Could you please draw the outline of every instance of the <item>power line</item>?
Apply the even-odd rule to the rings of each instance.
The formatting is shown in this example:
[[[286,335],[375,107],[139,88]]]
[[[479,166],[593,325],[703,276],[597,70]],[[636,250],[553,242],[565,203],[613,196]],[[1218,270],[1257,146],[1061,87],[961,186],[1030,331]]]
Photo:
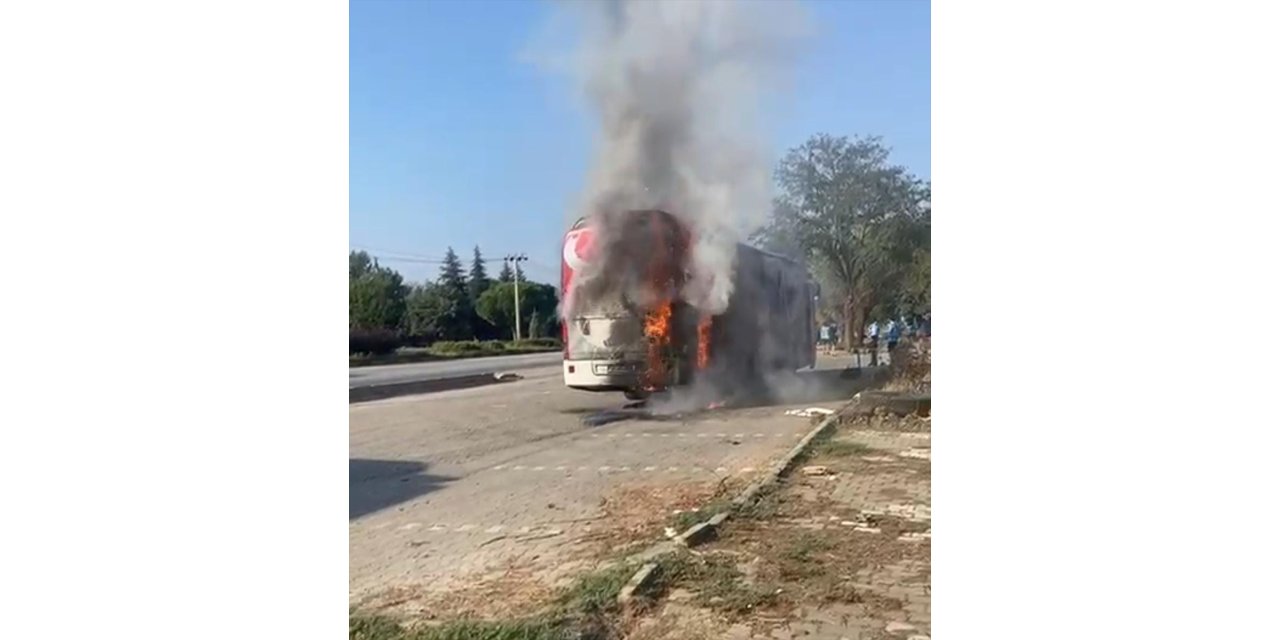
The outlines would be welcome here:
[[[367,252],[373,252],[370,257],[386,260],[395,261],[427,263],[432,264],[441,264],[445,262],[443,259],[428,257],[410,253],[380,249],[361,245],[351,244],[351,248],[358,249]],[[482,258],[482,262],[490,263],[503,262],[506,258]],[[459,255],[459,262],[471,262],[471,260],[465,260]]]

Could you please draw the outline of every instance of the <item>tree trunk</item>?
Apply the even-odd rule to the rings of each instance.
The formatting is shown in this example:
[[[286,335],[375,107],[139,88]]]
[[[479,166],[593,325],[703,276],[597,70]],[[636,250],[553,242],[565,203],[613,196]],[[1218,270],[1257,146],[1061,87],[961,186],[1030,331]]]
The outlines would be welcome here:
[[[843,317],[845,325],[841,338],[841,342],[848,351],[854,351],[861,345],[863,328],[865,324],[860,316],[856,299],[852,296],[847,296],[843,305]]]

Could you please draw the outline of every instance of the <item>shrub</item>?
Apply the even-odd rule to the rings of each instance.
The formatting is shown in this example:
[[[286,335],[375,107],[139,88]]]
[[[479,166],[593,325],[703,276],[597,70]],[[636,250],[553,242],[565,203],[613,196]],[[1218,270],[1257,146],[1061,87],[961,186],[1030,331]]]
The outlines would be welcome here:
[[[385,329],[349,329],[349,354],[358,354],[385,355],[395,352],[400,345],[400,338],[397,332]]]
[[[498,341],[442,341],[434,343],[430,349],[438,354],[455,355],[499,352],[505,350],[505,345]]]
[[[512,347],[521,348],[528,348],[532,347],[539,348],[555,348],[560,346],[560,340],[555,338],[535,338],[531,339],[525,339],[518,341],[513,341],[510,343]]]

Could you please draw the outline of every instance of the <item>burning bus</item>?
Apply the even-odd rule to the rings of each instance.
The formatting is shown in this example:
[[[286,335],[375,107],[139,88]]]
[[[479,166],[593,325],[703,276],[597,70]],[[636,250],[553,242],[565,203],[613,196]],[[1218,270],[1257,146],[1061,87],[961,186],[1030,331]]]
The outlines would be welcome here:
[[[620,391],[633,400],[657,391],[701,381],[728,388],[752,385],[772,372],[797,370],[815,366],[815,302],[817,288],[804,266],[793,260],[738,243],[734,257],[732,292],[727,307],[718,315],[706,315],[687,301],[684,293],[701,285],[688,267],[692,235],[674,216],[659,210],[626,212],[611,232],[621,234],[627,242],[601,243],[590,219],[580,219],[566,234],[563,247],[561,287],[564,304],[562,323],[564,381],[569,388],[593,391]],[[611,255],[602,255],[600,245],[615,247]],[[593,276],[578,282],[587,270]]]

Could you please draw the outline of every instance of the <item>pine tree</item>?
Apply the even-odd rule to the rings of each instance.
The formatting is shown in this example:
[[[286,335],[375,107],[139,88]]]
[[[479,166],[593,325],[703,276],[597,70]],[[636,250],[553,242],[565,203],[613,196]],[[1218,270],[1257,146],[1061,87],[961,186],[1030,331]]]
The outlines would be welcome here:
[[[473,306],[486,289],[492,284],[487,275],[484,263],[479,247],[475,246],[473,252],[473,260],[469,275],[468,286],[469,295]]]
[[[449,247],[440,270],[438,281],[441,300],[441,316],[438,321],[441,337],[450,340],[469,339],[475,337],[473,326],[474,307],[468,293],[467,283],[464,278],[462,265],[456,253]]]
[[[498,281],[500,282],[509,283],[514,281],[514,274],[508,261],[504,261],[503,267],[498,277]]]
[[[447,288],[462,291],[466,291],[466,284],[464,279],[462,266],[458,257],[451,247],[449,246],[439,273],[438,284]]]

